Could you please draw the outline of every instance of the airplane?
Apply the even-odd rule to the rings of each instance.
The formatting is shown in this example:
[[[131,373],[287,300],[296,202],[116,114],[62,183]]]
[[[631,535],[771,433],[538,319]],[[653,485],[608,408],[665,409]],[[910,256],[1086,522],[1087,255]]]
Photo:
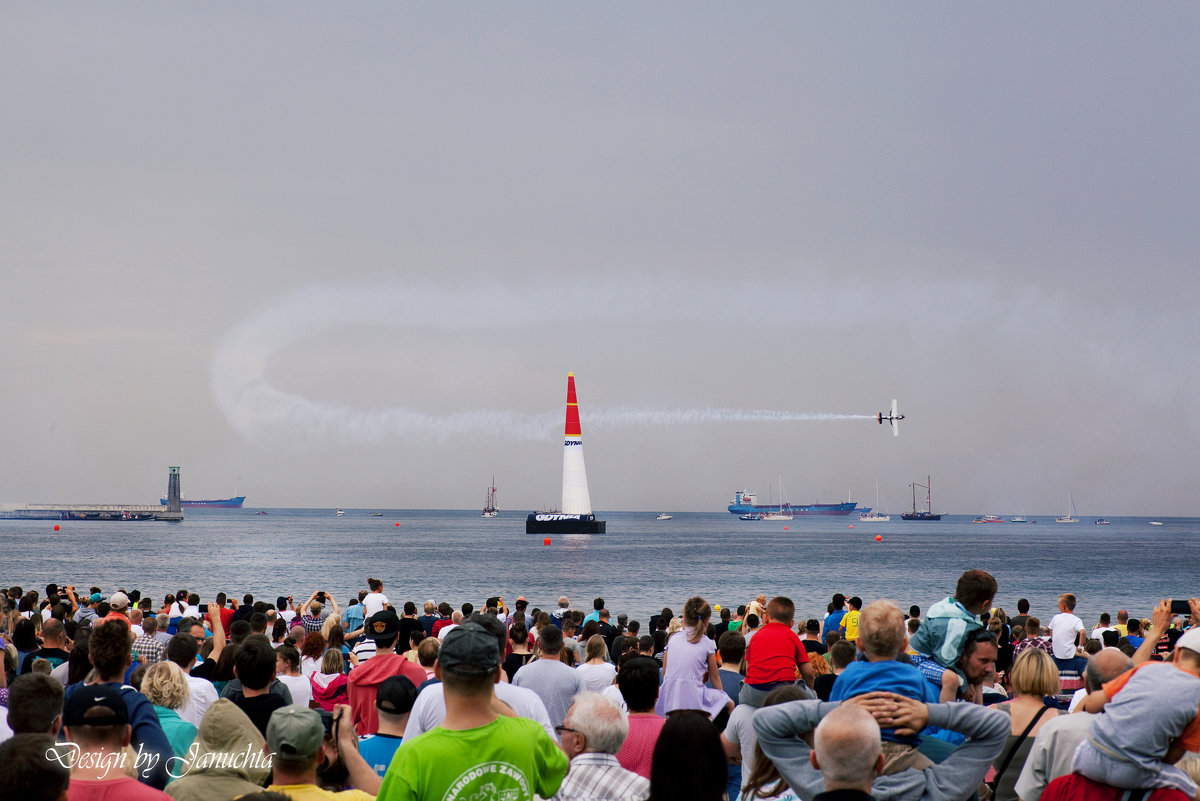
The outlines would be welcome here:
[[[905,419],[905,415],[899,414],[897,400],[893,398],[890,414],[886,415],[882,412],[877,414],[878,423],[881,424],[887,419],[892,429],[894,436],[898,436],[899,432],[899,421]]]

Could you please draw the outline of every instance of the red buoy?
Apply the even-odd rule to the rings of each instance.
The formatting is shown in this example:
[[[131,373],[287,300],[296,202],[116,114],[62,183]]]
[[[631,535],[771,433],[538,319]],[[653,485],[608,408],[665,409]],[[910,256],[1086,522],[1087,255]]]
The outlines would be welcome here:
[[[882,540],[882,536],[877,534],[875,538],[876,542],[881,542]]]
[[[551,544],[551,538],[547,537],[543,539],[543,544],[547,546]]]
[[[53,528],[54,528],[54,531],[58,531],[60,530],[60,526],[57,524],[55,524]]]

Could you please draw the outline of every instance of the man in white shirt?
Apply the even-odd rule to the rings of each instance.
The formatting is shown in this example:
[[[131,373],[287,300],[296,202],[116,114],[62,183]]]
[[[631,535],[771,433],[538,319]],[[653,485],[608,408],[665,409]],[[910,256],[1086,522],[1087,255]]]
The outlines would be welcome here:
[[[1103,640],[1103,633],[1106,631],[1117,631],[1117,629],[1111,625],[1111,619],[1109,613],[1105,612],[1099,616],[1099,624],[1091,631],[1090,636],[1092,639]]]
[[[554,626],[545,626],[539,633],[538,642],[539,658],[523,666],[514,674],[512,683],[516,686],[531,689],[541,698],[553,723],[557,726],[562,724],[574,696],[586,688],[582,677],[578,672],[561,661],[560,656],[563,646],[563,633]]]
[[[1052,655],[1058,660],[1065,660],[1074,659],[1077,655],[1076,646],[1083,646],[1084,625],[1080,619],[1072,613],[1076,604],[1076,597],[1070,593],[1066,593],[1059,597],[1059,613],[1050,620]]]

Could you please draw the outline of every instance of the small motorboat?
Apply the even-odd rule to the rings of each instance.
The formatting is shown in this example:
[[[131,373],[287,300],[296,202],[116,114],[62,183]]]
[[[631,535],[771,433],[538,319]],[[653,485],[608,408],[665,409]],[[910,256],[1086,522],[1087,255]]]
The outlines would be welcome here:
[[[1095,525],[1110,525],[1111,523],[1107,519],[1101,518],[1095,521]]]
[[[674,519],[672,515],[664,513],[660,513],[656,516],[656,520],[669,520]]]
[[[1149,525],[1155,526],[1159,526],[1163,525],[1163,523],[1159,521],[1155,520],[1151,520],[1153,521],[1149,521]]]
[[[335,516],[344,516],[344,512],[343,509],[339,508],[335,510]]]
[[[761,513],[748,513],[739,516],[739,520],[754,521],[763,520],[765,517],[765,515]]]

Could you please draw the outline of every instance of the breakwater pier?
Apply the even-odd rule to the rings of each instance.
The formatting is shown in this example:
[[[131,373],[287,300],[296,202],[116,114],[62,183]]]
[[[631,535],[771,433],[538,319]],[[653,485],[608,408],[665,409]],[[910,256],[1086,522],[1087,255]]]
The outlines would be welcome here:
[[[181,521],[184,517],[181,504],[180,471],[179,466],[170,466],[166,504],[143,505],[133,504],[100,504],[16,503],[0,504],[0,519],[69,520],[150,520]]]
[[[0,519],[90,520],[183,520],[183,511],[170,512],[162,505],[106,504],[10,504],[0,504]]]

